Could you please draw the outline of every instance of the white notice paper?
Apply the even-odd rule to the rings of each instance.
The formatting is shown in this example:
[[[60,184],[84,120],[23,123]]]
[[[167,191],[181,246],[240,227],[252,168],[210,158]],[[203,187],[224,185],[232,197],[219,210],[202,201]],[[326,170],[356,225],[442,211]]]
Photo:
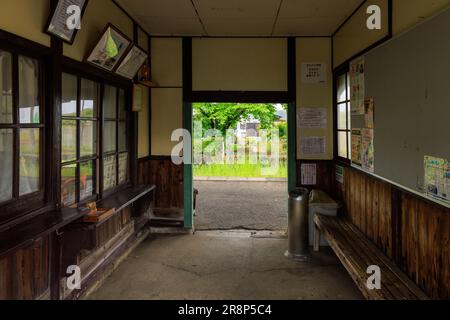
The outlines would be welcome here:
[[[301,139],[301,150],[302,154],[307,155],[321,155],[326,153],[326,137],[324,136],[322,137],[305,137]]]
[[[317,181],[317,168],[316,164],[302,164],[301,169],[301,184],[305,186],[311,186],[316,185]]]
[[[327,128],[327,108],[301,108],[298,115],[298,127],[304,129],[314,129],[319,128],[317,129]]]
[[[302,63],[301,71],[302,75],[302,82],[305,83],[324,83],[327,81],[326,68],[326,64],[324,63]]]

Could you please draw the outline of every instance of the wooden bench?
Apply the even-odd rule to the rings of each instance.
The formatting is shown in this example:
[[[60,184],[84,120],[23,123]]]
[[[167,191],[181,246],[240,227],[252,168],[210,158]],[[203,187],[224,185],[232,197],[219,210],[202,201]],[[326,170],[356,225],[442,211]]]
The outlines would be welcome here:
[[[416,284],[415,284],[359,230],[348,219],[319,215],[315,215],[314,220],[315,225],[314,242],[314,251],[318,253],[320,244],[320,236],[323,235],[365,297],[370,300],[425,300],[429,299],[420,289]],[[374,265],[380,267],[381,273],[381,289],[370,290],[367,286],[367,280],[372,275],[367,273],[368,267]]]

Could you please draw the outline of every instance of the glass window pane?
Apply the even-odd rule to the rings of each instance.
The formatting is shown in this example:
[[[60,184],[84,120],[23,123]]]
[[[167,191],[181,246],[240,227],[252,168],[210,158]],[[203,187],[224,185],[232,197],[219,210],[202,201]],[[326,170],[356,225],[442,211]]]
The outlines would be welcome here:
[[[83,157],[96,155],[96,147],[97,143],[96,132],[96,121],[86,121],[82,120],[84,121],[80,121],[80,157]]]
[[[126,153],[119,155],[119,185],[128,181],[128,154]]]
[[[338,116],[337,118],[338,130],[346,130],[347,128],[347,104],[345,103],[338,105]]]
[[[116,152],[116,122],[114,121],[105,121],[104,124],[104,132],[103,137],[104,148],[103,148],[105,153],[112,152]]]
[[[337,82],[337,102],[343,102],[347,100],[346,85],[346,76],[345,74],[338,77]]]
[[[118,116],[116,114],[117,90],[116,88],[111,86],[105,85],[104,90],[103,107],[104,113],[104,117],[107,118],[114,119]]]
[[[94,169],[95,165],[93,161],[91,161],[84,163],[80,164],[80,199],[81,201],[95,194],[94,173]]]
[[[3,202],[12,198],[13,171],[13,129],[0,129],[0,161],[1,175],[0,184],[0,202]]]
[[[123,89],[119,89],[119,119],[122,120],[126,120],[126,105],[125,92]]]
[[[62,131],[61,140],[61,151],[62,153],[61,158],[62,162],[72,161],[77,159],[76,149],[77,137],[77,120],[63,120],[62,123],[61,133]]]
[[[347,132],[338,132],[338,153],[339,157],[347,158]]]
[[[115,186],[116,186],[117,166],[117,162],[115,154],[114,156],[106,157],[104,159],[103,183],[103,190],[107,190]]]
[[[73,164],[68,166],[62,167],[61,174],[61,203],[65,206],[70,206],[76,202],[76,173],[77,165]]]
[[[37,61],[23,56],[19,56],[19,97],[20,119],[20,123],[30,124],[31,123],[40,123],[39,90],[39,67]]]
[[[126,123],[124,122],[119,122],[119,152],[126,151],[127,151],[127,140],[126,127]]]
[[[12,56],[10,53],[0,50],[0,123],[13,123],[13,118],[12,93]]]
[[[62,76],[62,116],[67,117],[77,117],[77,79],[75,76],[63,73]]]
[[[97,91],[98,86],[96,82],[84,79],[81,79],[81,86],[80,117],[97,117],[97,95],[98,89]]]
[[[40,159],[40,129],[20,129],[20,158],[19,162],[20,172],[19,195],[23,195],[39,191],[40,187],[40,166],[41,162]]]
[[[350,130],[347,135],[348,139],[348,145],[347,143],[348,149],[348,158],[351,159],[352,157],[352,149],[351,145],[352,145],[351,139],[352,141],[351,132]]]
[[[349,100],[351,99],[350,94],[350,87],[351,89],[350,82],[350,75],[349,71],[346,75],[347,79],[347,99],[345,100]]]
[[[347,108],[347,116],[348,130],[351,130],[351,105],[352,104],[348,103]]]

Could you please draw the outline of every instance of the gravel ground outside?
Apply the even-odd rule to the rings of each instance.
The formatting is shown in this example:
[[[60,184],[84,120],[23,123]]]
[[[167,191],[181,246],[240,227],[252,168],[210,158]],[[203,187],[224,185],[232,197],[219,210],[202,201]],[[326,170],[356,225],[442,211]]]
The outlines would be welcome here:
[[[287,208],[288,200],[287,181],[275,182],[269,181],[265,182],[255,181],[194,181],[194,187],[198,190],[195,226],[196,230],[221,230],[238,229],[261,230],[286,230],[288,214]]]

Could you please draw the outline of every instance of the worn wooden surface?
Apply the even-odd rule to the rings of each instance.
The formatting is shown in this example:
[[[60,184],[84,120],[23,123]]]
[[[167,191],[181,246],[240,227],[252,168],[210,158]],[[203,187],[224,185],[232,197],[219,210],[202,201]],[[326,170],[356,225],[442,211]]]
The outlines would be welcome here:
[[[407,300],[428,299],[428,297],[390,260],[348,219],[316,215],[314,221],[317,227],[325,237],[361,291],[367,299],[382,300]],[[368,288],[367,283],[369,276],[367,272],[368,268],[375,265],[379,267],[381,272],[381,287],[375,290]]]
[[[183,209],[183,166],[173,164],[170,157],[156,157],[154,158],[150,158],[140,159],[138,165],[138,180],[139,184],[145,184],[156,185],[156,196],[155,207],[160,208],[176,208]]]
[[[344,175],[344,185],[334,181],[334,197],[343,201],[345,206],[344,211],[355,226],[385,254],[390,258],[417,284],[421,287],[429,297],[436,299],[450,299],[450,210],[430,202],[353,168],[346,167]]]
[[[24,300],[37,299],[46,294],[49,289],[49,237],[47,236],[33,242],[33,243],[0,260],[0,300]]]

